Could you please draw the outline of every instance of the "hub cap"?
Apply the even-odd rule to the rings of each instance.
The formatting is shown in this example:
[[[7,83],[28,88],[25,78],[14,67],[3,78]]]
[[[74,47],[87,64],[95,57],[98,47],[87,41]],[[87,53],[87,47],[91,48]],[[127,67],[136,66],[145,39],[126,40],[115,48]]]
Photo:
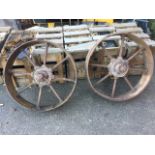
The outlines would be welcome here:
[[[36,69],[35,70],[33,76],[34,81],[40,86],[50,85],[48,84],[50,84],[52,79],[54,79],[54,76],[51,69],[46,67],[47,66],[42,66]]]
[[[129,68],[128,63],[128,61],[123,59],[122,57],[117,57],[119,58],[114,59],[116,58],[111,59],[111,61],[109,65],[108,66],[109,74],[110,72],[113,76],[118,77],[124,77],[127,73]]]

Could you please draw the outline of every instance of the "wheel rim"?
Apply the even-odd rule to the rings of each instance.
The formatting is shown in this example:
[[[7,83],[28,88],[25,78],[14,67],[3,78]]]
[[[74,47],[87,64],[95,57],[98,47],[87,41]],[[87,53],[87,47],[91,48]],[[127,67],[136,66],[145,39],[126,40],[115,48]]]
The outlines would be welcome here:
[[[14,51],[10,56],[7,62],[4,73],[6,86],[9,93],[13,98],[16,101],[23,106],[34,110],[41,111],[47,111],[55,109],[61,106],[69,100],[69,99],[72,95],[75,89],[77,82],[77,73],[75,64],[73,59],[70,54],[69,54],[57,44],[50,42],[38,40],[32,40],[34,41],[30,41],[23,44]],[[28,61],[31,67],[31,72],[15,71],[14,70],[13,66],[16,61],[20,55],[22,55],[23,51],[25,51],[25,49],[28,49],[24,54],[24,60]],[[51,66],[51,63],[49,66],[49,59],[47,63],[47,60],[50,48],[59,48],[65,55],[63,59],[57,63]],[[41,64],[36,64],[32,58],[33,58],[33,53],[30,49],[34,46],[38,46],[40,45],[44,45],[45,47],[45,52],[43,56],[43,61],[42,59]],[[55,70],[57,70],[60,66],[64,67],[65,63],[70,63],[72,66],[72,71],[74,76],[70,79],[63,75],[64,76],[55,75]],[[27,78],[31,78],[32,79],[26,86],[22,87],[20,87],[14,84],[14,79],[13,81],[12,77],[18,77],[23,76]],[[26,90],[26,92],[28,92],[32,91],[33,94],[33,92],[32,87],[36,92],[35,93],[36,97],[34,97],[36,101],[33,103],[29,101],[30,99],[22,96]],[[42,102],[46,102],[47,96],[45,96],[49,93],[48,97],[49,103],[51,99],[53,101],[57,103],[50,103],[42,104]],[[54,86],[55,86],[60,89],[62,89],[58,94],[58,91]],[[63,92],[63,90],[64,89],[66,89],[66,92]],[[60,81],[64,81],[61,84]],[[63,97],[64,94],[61,93],[66,93]]]
[[[116,101],[125,101],[133,98],[139,95],[146,87],[150,81],[153,73],[153,65],[154,67],[153,57],[149,47],[147,46],[145,42],[136,36],[132,34],[127,33],[125,34],[118,34],[108,35],[104,38],[98,41],[97,42],[94,46],[88,53],[86,60],[86,66],[87,78],[90,85],[94,92],[100,96],[109,100]],[[93,57],[103,42],[113,35],[120,35],[121,37],[121,42],[117,56],[115,57],[112,56],[107,53],[107,57],[109,60],[108,64],[100,63],[101,64],[96,64],[92,62]],[[129,73],[133,68],[131,61],[141,54],[143,54],[143,56],[145,64],[144,63],[145,68],[142,72],[138,81],[138,82],[133,85],[129,79]],[[90,76],[90,68],[95,68],[93,67],[100,68],[106,68],[107,72],[105,75],[100,78],[97,82],[93,82],[93,81]],[[129,40],[127,39],[134,41],[137,45],[138,43],[138,48],[134,49],[136,51],[132,51],[132,55],[125,56],[124,52],[125,44],[125,40],[124,39]],[[125,82],[123,87],[125,87],[125,83],[127,85],[128,89],[128,91],[124,91],[123,89],[121,95],[115,92],[118,91],[118,84],[117,84],[119,80],[123,80]],[[111,90],[107,93],[106,87],[104,87],[104,90],[99,88],[100,87],[96,85],[104,85],[108,83],[108,79],[111,79]],[[101,50],[104,54],[102,55],[103,57],[107,50],[105,46],[103,47],[102,45],[102,50]],[[107,79],[107,83],[106,82]]]

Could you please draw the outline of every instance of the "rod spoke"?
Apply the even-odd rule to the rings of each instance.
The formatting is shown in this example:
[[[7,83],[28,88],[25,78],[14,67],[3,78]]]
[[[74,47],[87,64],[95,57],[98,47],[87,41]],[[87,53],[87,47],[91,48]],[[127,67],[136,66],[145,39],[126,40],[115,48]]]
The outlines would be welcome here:
[[[101,64],[90,64],[91,66],[96,67],[102,67],[100,68],[104,67],[102,68],[107,68],[107,65]]]
[[[114,78],[114,82],[113,83],[111,96],[114,97],[116,88],[117,82],[117,78]]]
[[[34,63],[30,57],[25,53],[25,55],[28,60],[32,65],[34,68],[36,67]]]
[[[23,88],[21,88],[21,91],[19,88],[19,92],[17,89],[17,94],[19,94],[23,92],[32,86],[34,83],[30,83],[29,85]]]
[[[51,84],[50,86],[49,86],[51,90],[57,98],[61,104],[62,100],[63,101],[59,95],[55,90]]]
[[[96,85],[100,84],[102,82],[110,76],[109,72],[107,75],[106,75],[97,82],[94,84]]]
[[[39,87],[39,91],[37,101],[36,105],[37,109],[40,109],[40,104],[42,92],[42,88],[44,87]]]
[[[56,69],[57,67],[67,60],[68,60],[69,56],[66,56],[66,57],[55,65],[53,66],[52,70]]]
[[[129,57],[128,60],[129,62],[131,60],[136,56],[143,50],[145,49],[141,48],[135,52],[134,53],[134,54]]]
[[[57,78],[52,81],[65,81],[75,83],[75,80],[67,78]]]
[[[125,82],[127,83],[131,90],[135,89],[134,88],[130,81],[129,81],[127,77],[124,77]]]
[[[46,65],[48,52],[49,46],[48,42],[46,45],[45,55],[44,60],[44,65]]]

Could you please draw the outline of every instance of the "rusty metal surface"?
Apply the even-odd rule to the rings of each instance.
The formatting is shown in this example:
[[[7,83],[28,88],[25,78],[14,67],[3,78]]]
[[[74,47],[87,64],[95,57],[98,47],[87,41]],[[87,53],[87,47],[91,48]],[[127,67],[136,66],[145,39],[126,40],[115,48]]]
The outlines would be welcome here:
[[[150,81],[153,73],[154,63],[152,54],[150,49],[148,45],[141,39],[134,35],[130,33],[129,33],[118,34],[122,36],[121,37],[121,40],[120,49],[118,53],[115,57],[108,55],[109,60],[107,64],[103,61],[101,62],[103,63],[97,64],[93,63],[93,54],[99,50],[100,47],[101,49],[102,55],[102,59],[104,60],[104,55],[106,52],[106,47],[102,45],[106,38],[111,37],[112,35],[108,35],[104,38],[98,41],[97,42],[89,52],[86,59],[86,68],[88,81],[93,91],[100,96],[106,99],[114,101],[123,101],[131,99],[139,95],[146,87]],[[130,62],[130,61],[136,57],[139,53],[143,53],[144,55],[144,60],[142,60],[146,63],[144,64],[144,68],[142,68],[142,72],[140,77],[136,84],[132,85],[134,84],[128,79],[128,74],[130,69],[135,69]],[[106,68],[106,74],[102,77],[93,83],[91,78],[90,77],[90,67]],[[125,46],[125,39],[127,40],[129,39],[133,41],[138,44],[138,48],[134,49],[134,52],[130,55],[123,54]],[[118,92],[117,83],[119,79],[123,79],[125,82],[124,86],[125,88],[125,84],[130,88],[125,92],[124,90],[120,95],[119,92],[116,96],[116,92]],[[107,92],[106,86],[103,91],[101,89],[96,86],[98,85],[102,85],[102,87],[108,78],[112,83],[110,92]],[[115,34],[113,35],[119,35],[117,34]]]
[[[11,55],[8,60],[6,65],[4,74],[5,78],[5,83],[8,91],[13,98],[15,100],[20,104],[28,108],[39,111],[47,111],[52,110],[61,106],[68,101],[75,89],[77,82],[77,73],[74,61],[70,54],[66,53],[64,49],[62,49],[66,55],[60,62],[51,67],[50,68],[46,62],[47,61],[48,49],[49,47],[62,48],[55,43],[43,41],[34,40],[25,43],[18,47]],[[43,64],[36,64],[33,60],[30,51],[27,51],[24,56],[28,61],[31,65],[31,71],[29,72],[18,71],[18,72],[13,71],[13,65],[15,61],[22,52],[26,49],[30,48],[32,46],[37,45],[39,44],[45,44],[46,50],[45,48],[44,55],[44,60]],[[63,63],[66,61],[70,61],[72,65],[72,73],[74,74],[74,78],[73,79],[69,79],[66,77],[61,77],[59,78],[55,76],[54,71],[57,68]],[[71,82],[72,86],[68,94],[63,98],[60,97],[61,95],[57,93],[57,92],[53,86],[53,84],[61,80],[65,81],[61,84],[63,90],[63,84],[67,84]],[[48,87],[52,95],[52,92],[57,99],[56,103],[48,103],[44,105],[40,105],[42,95],[44,87]],[[21,94],[25,91],[30,91],[33,86],[35,86],[38,91],[37,97],[36,98],[37,100],[33,103],[31,103],[27,97],[25,99]],[[15,86],[13,78],[11,78],[16,76],[23,76],[30,77],[31,81],[30,83],[23,87],[18,87],[17,83]],[[43,100],[41,101],[46,101],[46,96]],[[34,97],[33,94],[32,97]]]

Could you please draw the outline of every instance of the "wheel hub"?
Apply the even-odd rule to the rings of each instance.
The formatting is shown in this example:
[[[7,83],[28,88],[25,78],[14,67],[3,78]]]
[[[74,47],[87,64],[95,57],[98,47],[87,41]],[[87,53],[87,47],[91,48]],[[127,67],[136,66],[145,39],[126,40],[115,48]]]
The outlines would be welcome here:
[[[128,63],[128,61],[123,59],[122,57],[117,57],[119,58],[114,59],[116,58],[113,58],[108,66],[109,74],[110,72],[113,76],[118,77],[124,77],[127,73],[129,68]]]
[[[33,76],[34,80],[38,85],[42,86],[50,84],[51,80],[54,79],[54,76],[51,69],[46,67],[47,66],[42,66],[36,69],[35,70]]]

